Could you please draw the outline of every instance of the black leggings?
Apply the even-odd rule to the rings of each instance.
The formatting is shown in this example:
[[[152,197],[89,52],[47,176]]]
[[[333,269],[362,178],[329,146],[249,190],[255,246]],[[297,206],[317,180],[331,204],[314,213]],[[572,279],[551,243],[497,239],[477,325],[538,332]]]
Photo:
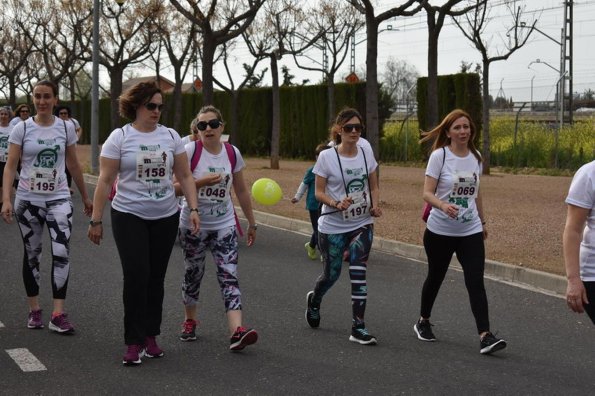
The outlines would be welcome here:
[[[584,304],[584,308],[586,312],[591,319],[594,325],[595,323],[595,281],[584,281],[583,283],[587,293],[587,297],[590,303],[591,304]]]
[[[472,235],[461,237],[445,236],[434,233],[426,229],[423,240],[428,262],[428,274],[422,288],[421,305],[421,317],[430,318],[433,305],[446,274],[453,254],[457,253],[457,258],[463,269],[465,283],[468,293],[471,307],[476,323],[478,334],[489,330],[488,303],[484,283],[485,252],[484,248],[483,233],[477,233]]]
[[[309,214],[312,227],[313,231],[312,236],[311,234],[310,245],[311,247],[316,248],[318,243],[318,225],[319,211],[318,209],[316,210],[309,210]]]
[[[145,220],[137,216],[112,209],[111,214],[113,234],[120,258],[123,271],[124,284],[123,288],[125,345],[144,344],[146,336],[155,336],[160,334],[160,327],[162,319],[162,306],[164,295],[164,280],[178,228],[179,218],[178,213],[165,218],[153,220]]]

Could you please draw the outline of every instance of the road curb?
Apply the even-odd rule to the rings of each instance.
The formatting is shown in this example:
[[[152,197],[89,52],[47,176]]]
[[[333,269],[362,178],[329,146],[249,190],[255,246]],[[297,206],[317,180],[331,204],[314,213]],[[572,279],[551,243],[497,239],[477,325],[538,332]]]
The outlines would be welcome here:
[[[485,267],[485,274],[489,278],[558,297],[564,297],[567,283],[565,277],[531,269],[492,260],[486,260]],[[421,262],[427,263],[424,247],[397,241],[375,237],[373,244],[374,249]],[[254,211],[256,221],[261,224],[307,235],[311,234],[311,224],[308,222],[258,211]],[[97,175],[84,174],[84,182],[93,185],[97,185]],[[461,268],[455,255],[451,264],[456,270]],[[238,206],[237,212],[241,214],[241,210]]]
[[[543,272],[518,266],[491,260],[486,260],[485,267],[485,273],[488,278],[559,297],[564,297],[566,288],[566,279],[562,276]],[[423,263],[427,263],[424,247],[374,236],[373,248],[380,251],[415,260]],[[260,224],[283,229],[307,235],[311,234],[311,224],[305,221],[288,218],[281,216],[258,211],[254,211],[256,221]],[[455,256],[451,264],[456,269],[461,269],[460,265]],[[237,208],[239,214],[241,210]]]

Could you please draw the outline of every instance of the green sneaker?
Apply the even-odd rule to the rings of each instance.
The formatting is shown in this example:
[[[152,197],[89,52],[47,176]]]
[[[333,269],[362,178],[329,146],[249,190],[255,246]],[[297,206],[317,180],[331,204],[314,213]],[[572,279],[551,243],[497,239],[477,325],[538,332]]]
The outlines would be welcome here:
[[[315,247],[311,247],[309,242],[308,241],[305,245],[305,248],[307,252],[308,257],[312,260],[316,260],[317,256]]]

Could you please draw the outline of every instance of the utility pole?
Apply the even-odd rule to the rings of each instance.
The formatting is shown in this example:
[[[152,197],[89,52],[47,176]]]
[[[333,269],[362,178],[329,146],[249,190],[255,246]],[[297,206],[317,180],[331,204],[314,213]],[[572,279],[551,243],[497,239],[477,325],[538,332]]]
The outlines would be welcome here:
[[[561,82],[564,101],[568,110],[566,118],[566,122],[572,124],[573,120],[573,0],[565,0],[564,23],[562,31],[562,36],[561,45],[562,49],[561,58],[561,73],[565,73],[565,77]],[[566,85],[568,86],[566,90]]]

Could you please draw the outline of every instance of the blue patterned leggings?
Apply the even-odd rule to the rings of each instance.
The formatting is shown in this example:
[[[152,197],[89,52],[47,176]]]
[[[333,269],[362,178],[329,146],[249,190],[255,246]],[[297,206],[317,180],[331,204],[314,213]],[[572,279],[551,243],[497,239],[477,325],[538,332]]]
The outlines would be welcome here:
[[[241,310],[241,294],[237,276],[238,254],[238,238],[235,225],[220,230],[212,231],[200,230],[197,235],[192,235],[190,230],[183,228],[179,228],[179,238],[184,253],[185,273],[182,285],[182,295],[184,305],[197,305],[200,292],[200,285],[205,272],[205,266],[206,250],[210,250],[217,269],[217,276],[225,306],[225,311],[234,310]]]
[[[338,234],[326,234],[319,232],[319,246],[323,259],[323,271],[316,283],[312,302],[314,306],[319,306],[323,297],[339,278],[344,259],[349,262],[349,272],[351,283],[351,291],[353,322],[354,326],[363,324],[367,298],[367,284],[366,279],[367,263],[373,240],[373,223],[349,232]]]
[[[52,290],[54,299],[65,299],[67,290],[70,266],[69,257],[69,245],[72,228],[72,222],[73,206],[70,198],[66,198],[42,202],[32,202],[15,198],[15,216],[20,230],[24,245],[23,269],[22,273],[27,296],[34,297],[39,294],[40,274],[40,263],[42,256],[42,245],[44,224],[48,228],[51,241],[52,263]]]

